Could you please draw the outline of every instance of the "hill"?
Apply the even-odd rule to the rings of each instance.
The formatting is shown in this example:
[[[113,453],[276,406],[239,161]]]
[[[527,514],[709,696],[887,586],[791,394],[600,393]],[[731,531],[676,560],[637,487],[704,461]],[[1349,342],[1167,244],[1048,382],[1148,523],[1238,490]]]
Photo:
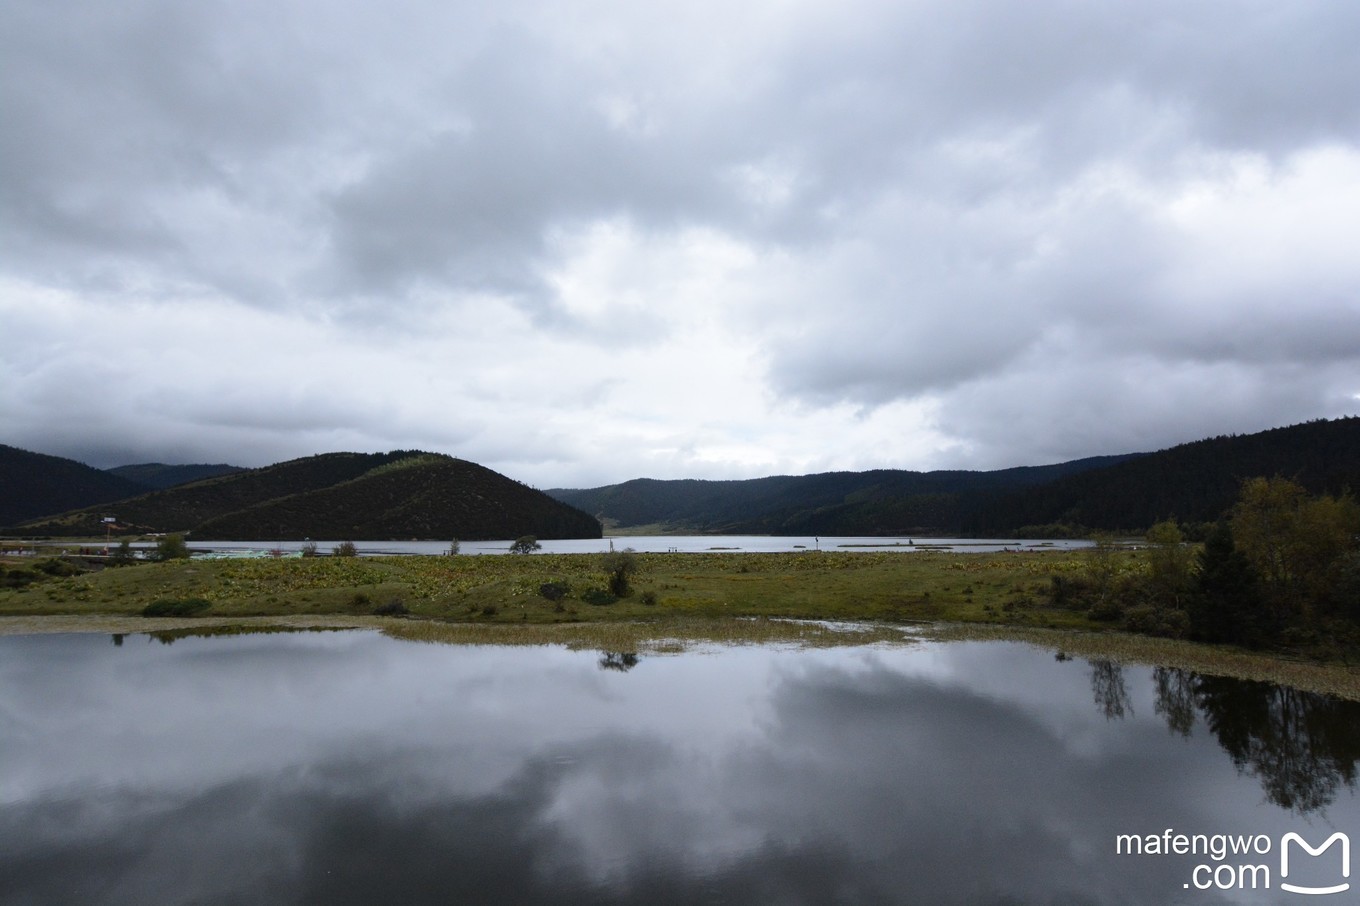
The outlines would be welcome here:
[[[726,481],[636,479],[622,484],[586,490],[552,489],[547,493],[620,526],[661,525],[670,530],[788,535],[870,535],[946,533],[956,531],[961,519],[961,504],[969,495],[983,495],[1041,484],[1069,475],[1100,468],[1138,456],[1130,455],[1098,457],[1041,467],[1023,467],[987,472],[957,470],[926,472],[895,470],[844,472]]]
[[[335,453],[318,455],[221,476],[25,523],[10,530],[17,533],[63,537],[100,534],[104,516],[115,516],[119,531],[144,533],[188,532],[196,539],[280,540],[365,538],[370,540],[419,538],[483,540],[534,534],[542,538],[599,537],[602,529],[593,518],[481,466],[450,457],[413,451],[397,451],[381,454]]]
[[[244,468],[225,464],[192,464],[172,465],[161,463],[145,463],[125,465],[111,468],[105,471],[153,489],[165,489],[192,482],[234,473],[244,471]],[[49,509],[44,512],[51,513],[57,510]]]
[[[0,444],[0,525],[13,524],[54,512],[84,507],[144,493],[149,489],[146,485],[103,471],[73,460],[32,452]]]
[[[303,537],[385,539],[405,538],[482,540],[511,538],[531,534],[543,539],[601,538],[601,526],[593,517],[478,464],[445,456],[426,454],[401,459],[370,471],[359,478],[314,491],[279,498],[208,520],[194,531],[194,539],[266,540]]]
[[[972,501],[961,526],[970,533],[985,534],[1031,526],[1059,524],[1111,531],[1144,529],[1157,521],[1173,517],[1183,522],[1214,521],[1233,505],[1244,478],[1278,475],[1296,480],[1313,494],[1360,490],[1360,417],[1320,420],[1247,435],[1220,436],[1184,444],[1098,470],[1068,476],[1045,485]]]
[[[1296,479],[1314,494],[1360,489],[1360,418],[1315,421],[1248,435],[1219,436],[1151,453],[1083,459],[1056,465],[985,472],[952,471],[918,472],[888,470],[763,478],[742,481],[638,480],[588,490],[552,489],[549,493],[621,528],[656,525],[672,531],[790,535],[921,535],[1012,536],[1017,534],[1141,530],[1166,517],[1188,522],[1214,521],[1233,504],[1243,478],[1280,475]]]

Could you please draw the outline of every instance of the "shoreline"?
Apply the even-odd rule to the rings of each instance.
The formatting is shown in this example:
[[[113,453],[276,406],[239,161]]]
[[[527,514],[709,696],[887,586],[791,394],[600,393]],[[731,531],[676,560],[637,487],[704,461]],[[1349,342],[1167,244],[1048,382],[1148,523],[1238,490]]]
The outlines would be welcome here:
[[[375,630],[400,640],[459,646],[561,646],[571,649],[624,650],[654,655],[675,654],[707,645],[780,644],[803,647],[972,642],[1022,643],[1054,652],[1055,656],[1178,669],[1251,681],[1268,682],[1360,703],[1360,666],[1297,660],[1273,654],[1123,633],[971,623],[898,623],[782,618],[692,617],[544,624],[483,623],[351,615],[294,615],[157,618],[106,614],[25,616],[0,616],[0,637],[73,633],[118,635],[179,636],[247,634],[282,631]]]

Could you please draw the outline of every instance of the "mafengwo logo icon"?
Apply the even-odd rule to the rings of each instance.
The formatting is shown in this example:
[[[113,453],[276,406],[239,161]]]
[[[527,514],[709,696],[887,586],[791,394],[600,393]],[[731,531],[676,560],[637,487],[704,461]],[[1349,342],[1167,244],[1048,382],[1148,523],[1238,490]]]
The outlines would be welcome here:
[[[1298,833],[1290,832],[1282,837],[1280,847],[1280,888],[1291,893],[1309,895],[1325,895],[1346,892],[1350,886],[1348,882],[1325,887],[1300,886],[1288,883],[1291,843],[1295,844],[1309,855],[1315,857],[1320,856],[1335,844],[1340,843],[1341,857],[1341,877],[1348,880],[1350,873],[1350,842],[1346,833],[1336,832],[1320,846],[1315,848]]]

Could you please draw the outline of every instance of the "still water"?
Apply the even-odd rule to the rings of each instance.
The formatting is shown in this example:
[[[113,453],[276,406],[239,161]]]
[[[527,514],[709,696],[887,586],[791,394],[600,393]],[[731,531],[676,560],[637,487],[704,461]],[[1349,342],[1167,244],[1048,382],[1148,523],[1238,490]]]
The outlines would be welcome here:
[[[1339,844],[1312,857],[1296,847],[1281,877],[1281,840],[1292,831],[1317,848],[1334,832],[1360,832],[1355,786],[1360,744],[1360,706],[1274,686],[1075,659],[1012,643],[941,643],[806,650],[764,646],[716,647],[675,655],[418,644],[361,631],[159,640],[146,636],[49,635],[0,638],[0,903],[734,903],[1107,904],[1355,902],[1355,893],[1304,898],[1279,887],[1345,883]],[[1256,841],[1251,855],[1117,853],[1118,836],[1164,834],[1239,835]],[[1217,889],[1241,874],[1252,865],[1257,890]]]
[[[642,552],[784,552],[807,550],[842,551],[886,551],[909,552],[936,550],[971,552],[992,552],[1006,550],[1076,549],[1090,546],[1092,542],[1081,540],[1027,540],[857,536],[675,535],[605,537],[600,539],[541,540],[541,553],[590,554],[629,548]],[[191,541],[188,545],[195,555],[243,555],[300,554],[306,542]],[[449,541],[367,541],[355,540],[360,555],[424,554],[441,556],[450,549]],[[462,541],[459,546],[460,555],[504,554],[509,552],[511,539],[487,541]],[[328,554],[340,541],[315,541],[318,553]],[[144,543],[133,547],[153,548],[154,544]]]

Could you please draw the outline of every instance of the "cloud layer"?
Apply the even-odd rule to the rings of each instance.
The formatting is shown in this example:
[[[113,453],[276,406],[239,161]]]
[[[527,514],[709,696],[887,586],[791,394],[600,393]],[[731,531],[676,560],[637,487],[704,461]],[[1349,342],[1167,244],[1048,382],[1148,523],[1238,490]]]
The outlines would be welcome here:
[[[1351,46],[1360,10],[1329,3],[849,3],[496,4],[398,2],[378,8],[297,2],[45,4],[3,0],[0,216],[0,419],[7,443],[108,465],[145,459],[263,462],[328,450],[421,447],[454,453],[543,486],[600,484],[635,477],[736,477],[842,468],[1000,467],[1159,447],[1208,435],[1355,412],[1360,389],[1360,269],[1350,239],[1360,231],[1360,63]]]

